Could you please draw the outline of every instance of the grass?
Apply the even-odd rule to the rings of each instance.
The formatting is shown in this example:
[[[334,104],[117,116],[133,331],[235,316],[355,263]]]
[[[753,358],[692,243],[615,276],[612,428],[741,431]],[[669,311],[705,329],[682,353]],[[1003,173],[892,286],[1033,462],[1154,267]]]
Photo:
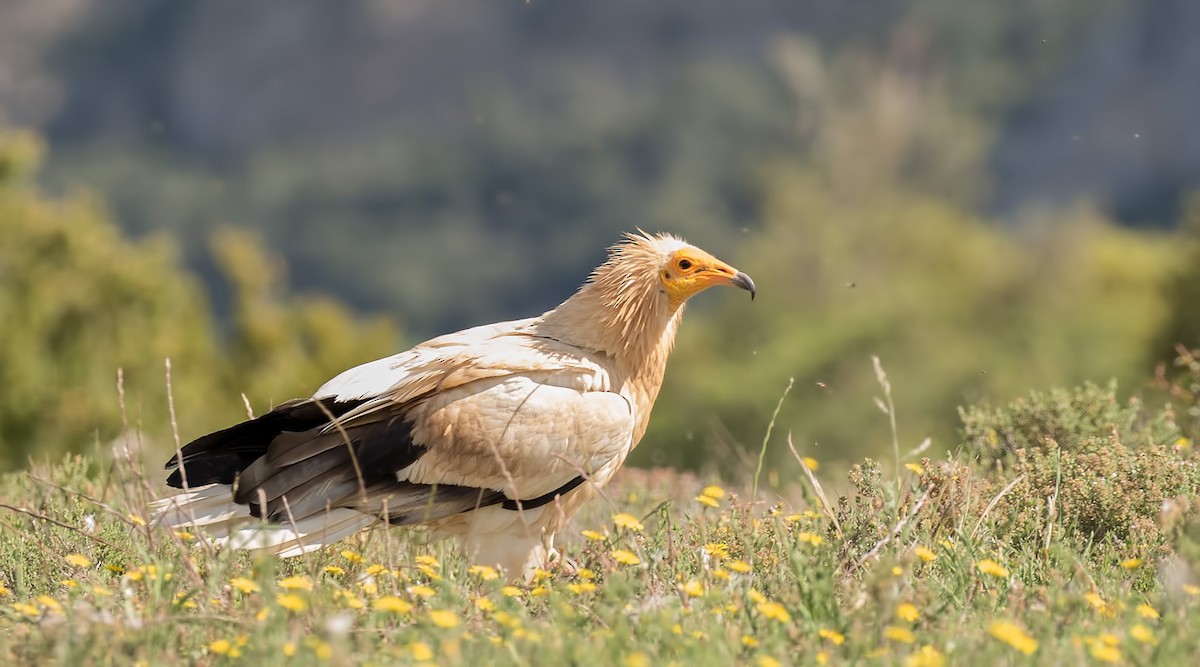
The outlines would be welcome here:
[[[1074,440],[1006,451],[1005,442],[1020,442],[1020,410],[971,416],[966,430],[988,441],[991,453],[912,461],[889,476],[872,460],[851,468],[844,480],[808,476],[809,464],[767,471],[770,483],[757,503],[734,486],[666,471],[624,470],[601,500],[588,505],[558,542],[576,567],[540,572],[528,583],[506,583],[489,568],[471,567],[450,543],[426,543],[416,531],[375,531],[306,557],[283,561],[209,549],[192,534],[150,529],[146,501],[163,490],[127,458],[105,466],[81,456],[0,479],[0,658],[17,664],[272,665],[411,664],[819,665],[1088,664],[1187,664],[1196,651],[1200,629],[1200,593],[1192,567],[1200,542],[1193,499],[1200,488],[1200,457],[1184,434],[1163,425],[1167,415],[1120,412],[1121,425],[1097,421],[1095,434],[1080,426]],[[1083,407],[1110,397],[1095,387],[1076,392]]]

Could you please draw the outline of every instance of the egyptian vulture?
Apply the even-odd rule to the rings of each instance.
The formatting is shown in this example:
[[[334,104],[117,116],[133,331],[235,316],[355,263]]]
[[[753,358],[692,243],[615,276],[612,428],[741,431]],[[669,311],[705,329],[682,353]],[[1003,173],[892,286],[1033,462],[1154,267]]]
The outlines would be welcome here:
[[[472,562],[496,566],[515,578],[550,559],[554,534],[614,474],[645,433],[687,299],[715,285],[732,285],[756,294],[752,278],[696,247],[670,235],[631,234],[609,249],[609,257],[574,295],[542,316],[471,328],[432,339],[401,353],[347,370],[320,387],[310,398],[287,401],[264,415],[191,441],[167,462],[168,485],[185,491],[157,502],[158,525],[191,526],[218,544],[291,556],[314,550],[379,523],[427,526],[435,537],[457,536]]]

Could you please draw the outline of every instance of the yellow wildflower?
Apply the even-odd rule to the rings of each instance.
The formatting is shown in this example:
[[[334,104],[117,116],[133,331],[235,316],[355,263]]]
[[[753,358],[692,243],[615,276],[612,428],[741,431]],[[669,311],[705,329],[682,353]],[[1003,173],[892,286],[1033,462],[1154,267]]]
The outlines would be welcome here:
[[[770,656],[760,656],[756,662],[757,667],[781,667],[780,661]]]
[[[644,652],[635,652],[625,657],[623,663],[625,667],[648,667],[652,664],[650,659]]]
[[[584,579],[592,579],[596,578],[596,573],[592,570],[588,568],[579,568],[576,573],[579,578]]]
[[[724,543],[708,543],[704,548],[706,553],[710,556],[716,558],[726,558],[729,554],[729,547]]]
[[[112,591],[103,586],[97,585],[92,587],[93,594],[99,597],[109,597],[113,595]],[[4,591],[0,591],[0,595],[4,595]]]
[[[245,577],[235,577],[229,580],[229,585],[245,593],[258,593],[258,584],[251,581]]]
[[[1156,645],[1157,641],[1152,630],[1146,626],[1141,624],[1135,624],[1129,631],[1130,636],[1137,641],[1146,644]]]
[[[906,628],[894,626],[887,626],[884,631],[884,635],[887,639],[907,644],[912,644],[915,640],[915,636],[913,632]]]
[[[619,563],[632,566],[640,564],[640,558],[630,551],[622,549],[618,549],[611,552],[611,556]]]
[[[913,652],[906,660],[905,667],[945,667],[946,659],[944,655],[935,648],[931,646],[923,646],[920,650]]]
[[[735,560],[725,564],[728,569],[738,573],[744,574],[752,571],[752,566],[747,562],[740,560]]]
[[[13,609],[28,616],[35,617],[40,615],[40,610],[33,605],[23,602],[13,603]]]
[[[219,639],[212,642],[208,647],[210,652],[220,655],[227,655],[234,648],[233,643],[226,639]]]
[[[422,642],[415,642],[409,645],[409,650],[414,660],[419,662],[424,661],[429,661],[433,659],[433,653],[432,649],[429,645]]]
[[[811,544],[813,546],[818,546],[823,542],[823,538],[819,535],[809,532],[801,532],[796,535],[797,540]]]
[[[580,532],[586,539],[594,541],[600,541],[605,539],[605,535],[597,531],[593,530],[584,530]]]
[[[910,603],[902,603],[896,608],[896,613],[899,618],[910,623],[916,622],[919,618],[920,614],[918,608],[914,605]]]
[[[745,646],[751,648],[758,646],[759,643],[757,639],[750,635],[741,635],[741,643]]]
[[[702,583],[695,579],[691,579],[680,588],[688,597],[699,597],[704,595],[704,587]]]
[[[290,642],[286,642],[282,647],[282,652],[285,657],[294,657],[296,650],[296,645]]]
[[[911,472],[919,476],[924,475],[925,471],[922,466],[916,463],[906,463],[904,467]]]
[[[411,594],[424,599],[436,596],[437,591],[428,586],[418,584],[408,588],[408,590]]]
[[[597,588],[596,584],[589,581],[585,581],[583,582],[567,584],[567,589],[574,594],[578,595],[595,591]]]
[[[757,604],[765,603],[768,599],[760,592],[755,589],[750,589],[748,594],[751,600]]]
[[[1095,641],[1090,643],[1089,648],[1089,652],[1092,657],[1100,662],[1115,663],[1121,662],[1122,658],[1120,651],[1117,647],[1103,641]]]
[[[504,595],[508,597],[516,597],[521,595],[522,593],[521,589],[515,586],[507,585],[500,589]]]
[[[893,566],[891,570],[892,576],[899,577],[903,575],[903,569],[899,566]]]
[[[460,621],[459,617],[452,611],[448,610],[433,610],[429,612],[430,620],[438,627],[446,629],[453,628],[459,625]]]
[[[286,590],[296,590],[313,591],[313,583],[308,577],[302,576],[290,576],[279,581],[277,585]]]
[[[626,513],[618,513],[612,517],[613,524],[620,528],[627,529],[636,532],[640,532],[644,529],[644,525],[633,515]]]
[[[71,554],[64,557],[67,563],[75,567],[82,568],[87,568],[92,566],[93,562],[90,558],[81,554]]]
[[[485,565],[477,565],[469,567],[468,571],[469,573],[477,576],[483,580],[493,580],[499,577],[498,571],[493,567]]]
[[[991,559],[984,559],[975,564],[980,573],[1000,578],[1007,578],[1010,574],[1008,569]]]
[[[1132,558],[1122,561],[1120,564],[1122,568],[1130,570],[1135,569],[1141,566],[1143,561],[1138,558]]]
[[[129,513],[126,518],[132,523],[138,526],[144,526],[148,523],[143,518],[135,514]]]
[[[1011,621],[994,621],[989,626],[988,631],[991,636],[1007,644],[1025,655],[1031,655],[1039,649],[1037,640],[1028,635],[1021,627]]]
[[[281,594],[276,597],[276,601],[279,606],[287,610],[298,613],[306,610],[307,604],[303,598],[295,594]]]
[[[822,627],[818,632],[819,636],[830,641],[836,645],[840,645],[844,643],[845,639],[844,635],[836,631]]]
[[[345,569],[341,567],[333,565],[323,567],[323,571],[326,573],[331,574],[336,576],[345,574]]]
[[[395,596],[384,596],[376,599],[372,603],[372,608],[377,611],[382,611],[400,614],[409,613],[413,608],[412,603]]]
[[[818,665],[824,665],[828,664],[829,656],[828,652],[824,651],[819,651],[815,656],[815,660]]]
[[[696,501],[706,506],[714,508],[718,508],[720,504],[718,500],[710,496],[701,494],[695,497]]]
[[[924,546],[918,546],[914,549],[914,553],[924,562],[931,562],[937,559],[936,553],[930,549]]]
[[[351,550],[344,550],[339,553],[348,563],[354,564],[362,562],[365,559],[358,553]]]
[[[328,642],[319,641],[313,649],[314,654],[318,659],[325,660],[329,660],[332,656],[333,651],[331,646]]]
[[[415,560],[418,564],[425,565],[436,569],[440,569],[440,562],[434,557],[427,555],[416,556]]]
[[[1151,620],[1156,620],[1160,618],[1159,612],[1152,606],[1148,604],[1142,603],[1137,606],[1136,610],[1141,617]]]
[[[791,621],[791,616],[784,606],[778,603],[768,601],[757,604],[757,610],[766,618],[778,621],[782,623],[787,623]]]
[[[815,472],[818,471],[820,466],[819,461],[812,457],[803,457],[802,459],[805,465],[811,470]]]
[[[495,604],[491,599],[484,597],[480,597],[475,599],[474,603],[475,607],[481,611],[487,612],[495,609]]]
[[[701,495],[719,500],[725,498],[727,494],[723,488],[714,485],[710,485],[701,490]]]

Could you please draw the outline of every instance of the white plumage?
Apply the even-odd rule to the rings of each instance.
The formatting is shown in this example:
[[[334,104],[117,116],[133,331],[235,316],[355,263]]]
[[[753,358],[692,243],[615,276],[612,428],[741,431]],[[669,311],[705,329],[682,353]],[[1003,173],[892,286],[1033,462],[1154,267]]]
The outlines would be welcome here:
[[[539,317],[478,327],[435,338],[394,356],[367,363],[335,376],[308,399],[290,401],[261,417],[197,439],[182,449],[182,467],[174,456],[166,467],[178,467],[167,482],[186,491],[157,502],[156,522],[169,526],[193,526],[217,544],[293,556],[330,544],[384,520],[396,525],[426,525],[436,536],[458,536],[474,562],[499,566],[513,577],[547,559],[556,530],[618,469],[644,433],[685,303],[689,297],[713,285],[730,284],[755,291],[749,276],[674,237],[631,235],[611,249],[610,257],[573,297]]]

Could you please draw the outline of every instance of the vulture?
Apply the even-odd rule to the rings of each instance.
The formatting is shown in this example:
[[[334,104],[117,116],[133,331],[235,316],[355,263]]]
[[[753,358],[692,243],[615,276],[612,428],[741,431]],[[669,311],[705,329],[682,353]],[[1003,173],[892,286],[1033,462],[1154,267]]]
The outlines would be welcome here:
[[[166,464],[168,485],[184,492],[156,501],[156,525],[193,528],[211,542],[231,548],[260,550],[286,557],[306,553],[378,524],[427,527],[434,538],[457,536],[471,562],[495,567],[516,578],[553,559],[553,538],[570,517],[612,477],[645,433],[687,299],[715,285],[732,285],[756,294],[753,280],[746,274],[672,235],[626,234],[577,291],[561,305],[537,317],[474,327],[428,340],[404,352],[349,369],[322,385],[310,398],[286,401],[259,417],[201,437],[182,447]]]

